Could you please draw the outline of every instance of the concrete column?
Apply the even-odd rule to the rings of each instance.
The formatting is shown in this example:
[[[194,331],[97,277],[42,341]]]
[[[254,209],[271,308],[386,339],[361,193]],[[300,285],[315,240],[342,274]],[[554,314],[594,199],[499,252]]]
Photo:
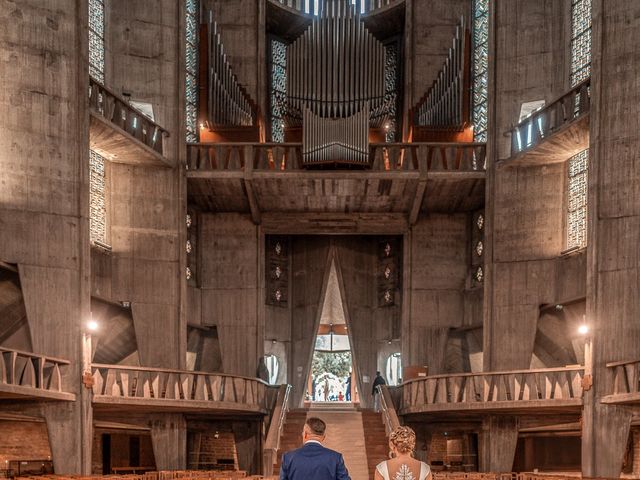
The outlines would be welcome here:
[[[585,367],[592,373],[593,387],[584,394],[582,449],[582,474],[586,477],[620,477],[632,414],[625,407],[603,404],[599,400],[613,392],[613,371],[605,365],[609,362],[637,359],[640,345],[640,326],[637,320],[640,310],[637,292],[640,286],[640,265],[637,260],[637,239],[640,234],[640,204],[638,197],[640,182],[637,173],[636,153],[640,145],[640,137],[637,130],[637,113],[629,106],[635,97],[629,97],[640,71],[640,48],[637,41],[639,31],[640,3],[620,0],[594,0],[592,16],[592,71],[591,80],[588,244],[587,265],[587,322],[591,328],[593,339],[592,357]]]
[[[182,470],[186,469],[187,439],[187,434],[186,421],[182,414],[157,414],[150,417],[151,437],[157,470]]]
[[[494,472],[499,473],[512,471],[518,436],[519,423],[517,417],[509,416],[488,416],[483,420],[482,431],[479,440],[479,468],[481,472]]]
[[[232,428],[233,429],[237,452],[239,469],[247,471],[250,475],[256,475],[262,473],[262,448],[261,421],[255,421],[251,422],[234,422]]]

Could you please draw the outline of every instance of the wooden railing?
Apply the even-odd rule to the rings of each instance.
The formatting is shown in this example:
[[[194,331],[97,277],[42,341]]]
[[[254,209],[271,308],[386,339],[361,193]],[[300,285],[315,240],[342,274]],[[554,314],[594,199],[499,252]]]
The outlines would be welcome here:
[[[486,144],[482,143],[379,143],[370,145],[369,166],[374,171],[405,171],[426,169],[432,171],[484,171],[486,164]],[[280,171],[302,170],[302,143],[196,143],[187,145],[188,154],[187,161],[188,169],[192,171],[209,171],[213,170],[230,171],[242,171],[249,164],[253,170]]]
[[[277,454],[280,448],[280,441],[289,406],[291,387],[290,385],[281,385],[278,392],[278,396],[275,407],[272,414],[270,423],[263,449],[263,473],[268,476],[273,475],[273,470],[277,460]]]
[[[414,410],[443,410],[469,407],[474,405],[478,407],[488,407],[490,403],[497,407],[505,407],[499,402],[527,402],[543,400],[547,401],[581,399],[583,390],[582,383],[584,366],[558,368],[494,372],[467,373],[431,376],[408,381],[403,384],[403,412],[410,412]]]
[[[520,122],[511,132],[511,156],[533,147],[562,127],[589,112],[590,108],[590,79],[586,79],[558,98]]]
[[[28,388],[51,392],[62,392],[61,379],[61,370],[69,365],[69,361],[15,350],[0,348],[0,386],[5,385]]]
[[[386,433],[388,437],[396,428],[400,426],[400,422],[397,414],[395,405],[391,394],[389,390],[390,387],[386,385],[380,385],[378,389],[380,397],[380,404]]]
[[[606,366],[613,370],[613,388],[612,395],[619,395],[636,394],[640,393],[640,360],[635,360],[633,361],[628,361],[608,363]]]
[[[161,155],[163,155],[163,137],[169,135],[167,131],[155,123],[140,111],[135,108],[122,98],[92,78],[90,76],[89,83],[89,100],[91,110],[101,116],[106,120],[124,131]]]
[[[274,1],[305,14],[313,15],[316,11],[320,13],[322,9],[328,2],[328,0],[276,0]],[[355,0],[354,5],[355,10],[360,13],[368,13],[397,2],[399,0]],[[306,7],[307,2],[308,1],[308,10]]]
[[[123,399],[166,400],[175,400],[206,402],[216,402],[243,405],[265,412],[269,409],[267,389],[276,387],[270,387],[260,379],[205,372],[99,364],[92,364],[93,386],[94,396],[115,397]]]

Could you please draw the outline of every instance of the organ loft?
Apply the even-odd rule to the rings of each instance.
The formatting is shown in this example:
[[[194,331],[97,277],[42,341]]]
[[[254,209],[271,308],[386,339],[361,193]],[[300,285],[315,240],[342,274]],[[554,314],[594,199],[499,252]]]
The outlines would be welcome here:
[[[62,480],[76,476],[136,480],[279,478],[283,453],[301,446],[304,421],[315,416],[327,423],[325,446],[341,452],[352,480],[373,479],[376,465],[387,458],[389,434],[402,424],[416,432],[414,457],[429,464],[433,480],[569,480],[573,478],[639,478],[640,472],[640,177],[638,172],[640,144],[640,1],[630,0],[2,0],[0,8],[0,476]]]

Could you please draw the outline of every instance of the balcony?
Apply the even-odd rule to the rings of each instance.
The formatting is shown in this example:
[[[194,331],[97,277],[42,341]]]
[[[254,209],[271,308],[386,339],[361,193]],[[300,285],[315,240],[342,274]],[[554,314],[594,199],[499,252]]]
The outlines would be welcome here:
[[[0,400],[74,401],[76,395],[62,391],[61,369],[68,368],[69,362],[65,360],[4,348],[0,348]]]
[[[526,413],[563,412],[580,411],[582,402],[584,366],[560,368],[494,372],[469,373],[431,376],[405,382],[402,387],[401,415],[448,412],[457,414],[472,413]]]
[[[601,402],[609,404],[640,404],[640,359],[633,361],[629,361],[609,363],[606,366],[610,369],[613,376],[613,382],[612,389],[610,394],[602,398]]]
[[[505,165],[539,165],[564,161],[589,147],[590,79],[587,79],[541,109],[520,122],[511,132],[511,157],[505,161]]]
[[[188,189],[189,201],[205,211],[251,213],[254,222],[262,225],[266,233],[321,233],[330,230],[334,233],[404,233],[421,212],[445,212],[472,211],[484,205],[485,143],[387,143],[370,145],[369,168],[336,170],[304,169],[302,163],[302,145],[298,143],[213,143],[187,145]]]
[[[164,137],[168,136],[168,132],[120,97],[90,77],[89,86],[90,120],[90,145],[92,149],[107,159],[117,163],[124,163],[138,165],[173,166],[164,154]]]
[[[258,379],[203,372],[115,365],[92,364],[94,408],[101,411],[173,412],[212,413],[227,415],[268,415],[280,387],[269,385]]]

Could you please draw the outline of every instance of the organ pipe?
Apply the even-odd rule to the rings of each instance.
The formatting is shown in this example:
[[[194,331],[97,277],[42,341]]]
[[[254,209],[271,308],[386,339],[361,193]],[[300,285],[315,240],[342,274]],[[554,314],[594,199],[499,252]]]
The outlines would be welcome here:
[[[250,126],[254,124],[255,112],[248,96],[233,73],[222,43],[218,25],[212,18],[212,12],[210,12],[208,23],[209,73],[209,120],[212,125],[233,126]]]
[[[328,118],[317,115],[306,107],[303,112],[303,164],[307,166],[331,163],[342,163],[368,165],[369,161],[368,129],[369,107],[366,101],[363,107],[357,114],[344,118]]]
[[[431,88],[415,109],[415,124],[421,126],[454,126],[461,125],[467,121],[465,112],[468,101],[468,86],[465,81],[468,76],[468,69],[469,36],[465,26],[464,18],[462,18],[455,31],[455,35],[446,60]]]
[[[303,116],[302,112],[308,108],[313,114],[325,118],[346,118],[361,112],[366,103],[376,127],[382,123],[386,111],[384,78],[385,50],[383,45],[368,31],[350,0],[325,0],[319,15],[302,35],[287,47],[287,90],[286,103],[283,107],[289,125],[300,125]]]

